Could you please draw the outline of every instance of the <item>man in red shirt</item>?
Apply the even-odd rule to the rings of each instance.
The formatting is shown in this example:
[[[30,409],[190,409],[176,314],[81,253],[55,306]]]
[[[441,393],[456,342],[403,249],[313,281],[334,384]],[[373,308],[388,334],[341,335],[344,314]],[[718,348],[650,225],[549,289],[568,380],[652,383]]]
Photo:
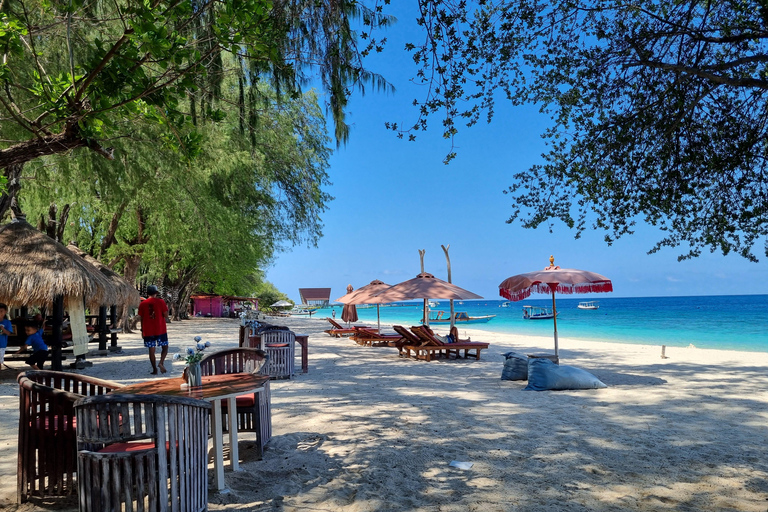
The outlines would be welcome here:
[[[158,366],[163,374],[166,372],[164,365],[168,350],[168,346],[167,327],[166,323],[169,319],[167,306],[164,300],[158,297],[158,288],[154,285],[148,285],[147,290],[148,298],[143,300],[140,304],[138,310],[138,314],[141,319],[141,327],[144,344],[149,350],[149,357],[152,368],[151,374],[156,375]],[[156,365],[156,358],[155,356],[156,346],[161,346],[161,356],[159,364]]]

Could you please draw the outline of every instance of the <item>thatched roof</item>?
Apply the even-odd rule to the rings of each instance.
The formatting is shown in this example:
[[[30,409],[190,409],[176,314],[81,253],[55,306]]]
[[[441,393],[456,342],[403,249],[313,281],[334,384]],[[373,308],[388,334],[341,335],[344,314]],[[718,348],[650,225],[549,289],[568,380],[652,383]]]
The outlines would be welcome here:
[[[51,306],[55,296],[72,297],[82,296],[89,307],[113,304],[117,302],[114,287],[96,268],[70,251],[66,247],[39,231],[22,219],[0,227],[0,301],[18,306],[27,305],[40,305]]]
[[[114,286],[116,294],[116,304],[121,305],[138,306],[141,301],[141,297],[136,289],[122,276],[100,261],[83,251],[73,243],[66,246],[70,251],[79,256],[99,270],[111,283]]]

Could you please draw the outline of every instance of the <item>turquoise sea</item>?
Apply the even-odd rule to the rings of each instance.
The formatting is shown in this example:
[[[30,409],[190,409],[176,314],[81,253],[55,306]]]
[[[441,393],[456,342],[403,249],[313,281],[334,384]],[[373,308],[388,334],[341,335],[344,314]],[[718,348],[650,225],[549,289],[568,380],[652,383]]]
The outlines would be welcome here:
[[[557,300],[559,337],[627,343],[681,346],[692,344],[696,347],[745,351],[768,352],[768,295],[744,295],[740,296],[698,296],[625,298],[593,297],[601,307],[597,310],[581,310],[576,307],[578,303],[590,299],[580,296],[558,296]],[[486,324],[468,324],[468,328],[502,333],[551,336],[553,331],[552,320],[523,320],[522,305],[551,306],[551,298],[541,297],[511,303],[509,308],[500,307],[504,300],[455,301],[455,311],[467,311],[470,316],[498,315]],[[382,323],[390,324],[417,325],[421,317],[421,302],[402,307],[384,307],[380,309]],[[376,323],[376,307],[358,310],[359,322]],[[439,304],[431,310],[449,311],[449,301],[433,301]],[[318,310],[312,317],[331,317],[331,308]],[[341,315],[341,306],[335,306],[337,320]]]

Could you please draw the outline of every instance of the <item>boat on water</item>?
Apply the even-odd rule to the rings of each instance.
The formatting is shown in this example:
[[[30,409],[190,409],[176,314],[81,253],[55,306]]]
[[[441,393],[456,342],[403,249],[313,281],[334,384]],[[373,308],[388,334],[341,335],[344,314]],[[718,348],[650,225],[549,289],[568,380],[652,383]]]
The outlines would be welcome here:
[[[454,324],[481,323],[486,323],[497,315],[491,315],[477,316],[475,317],[469,316],[467,312],[454,312]],[[451,324],[450,312],[446,314],[444,311],[438,311],[436,312],[430,312],[429,317],[429,323],[444,324]]]
[[[511,306],[511,302],[509,301],[505,301],[499,305],[499,307],[506,308],[512,307]]]
[[[578,304],[577,307],[579,309],[594,310],[599,309],[599,304],[598,306],[597,301],[583,301]]]
[[[555,316],[553,312],[552,308],[533,306],[523,306],[523,318],[531,320],[542,319],[551,319]]]
[[[438,306],[438,303],[434,301],[430,301],[429,300],[428,305],[430,308],[434,308]]]

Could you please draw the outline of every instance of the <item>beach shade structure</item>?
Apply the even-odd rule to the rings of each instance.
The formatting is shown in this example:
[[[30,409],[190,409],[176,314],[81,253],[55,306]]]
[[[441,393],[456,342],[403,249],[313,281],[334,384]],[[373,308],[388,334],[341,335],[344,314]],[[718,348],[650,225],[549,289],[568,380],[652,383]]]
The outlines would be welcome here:
[[[358,289],[339,298],[335,301],[345,304],[376,304],[377,308],[377,330],[380,335],[380,304],[384,303],[377,294],[391,287],[392,286],[379,280],[373,280],[367,285],[363,286]]]
[[[481,296],[435,277],[431,273],[423,272],[414,278],[395,285],[375,295],[383,302],[394,302],[418,299],[424,299],[424,323],[428,325],[429,320],[427,303],[429,299],[460,300],[482,299]]]
[[[357,310],[355,304],[344,304],[342,311],[341,319],[349,324],[353,322],[357,322],[358,320]],[[353,288],[350,283],[347,287],[347,294],[351,294],[353,292]]]
[[[279,300],[271,305],[271,307],[291,307],[294,305],[290,302],[285,300]]]
[[[505,279],[499,286],[500,295],[512,301],[522,300],[530,296],[533,292],[547,294],[552,294],[552,300],[554,327],[554,335],[555,357],[559,357],[557,322],[557,315],[555,297],[556,293],[566,294],[612,292],[613,288],[611,280],[604,276],[593,272],[574,269],[562,269],[554,264],[554,257],[550,255],[550,265],[542,270],[516,275]]]
[[[61,368],[62,324],[65,305],[71,301],[78,301],[88,307],[98,307],[117,303],[117,294],[111,282],[95,267],[28,223],[22,216],[0,227],[0,302],[19,307],[33,305],[49,307],[53,315],[51,347],[52,351],[52,366],[55,371]]]

